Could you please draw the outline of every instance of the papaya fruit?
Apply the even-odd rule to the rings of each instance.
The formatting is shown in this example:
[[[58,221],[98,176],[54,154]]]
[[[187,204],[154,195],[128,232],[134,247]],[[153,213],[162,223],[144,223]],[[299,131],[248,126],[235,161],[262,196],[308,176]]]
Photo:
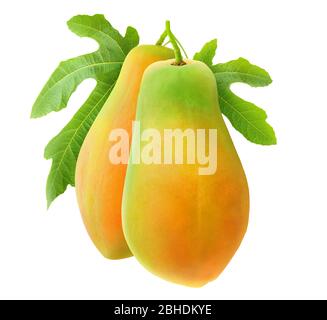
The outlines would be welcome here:
[[[138,102],[136,120],[140,122],[141,132],[153,128],[159,131],[162,140],[167,129],[217,129],[217,170],[211,174],[199,174],[199,164],[185,164],[175,163],[167,164],[163,161],[150,163],[129,163],[126,176],[123,198],[123,231],[130,250],[143,266],[156,275],[171,282],[193,287],[200,287],[213,280],[223,271],[239,247],[247,229],[249,209],[249,194],[247,181],[242,165],[225,124],[219,107],[216,80],[211,70],[202,62],[186,60],[184,65],[175,65],[172,59],[155,63],[148,67],[143,76]],[[137,140],[133,135],[131,155],[139,148],[141,155],[149,145],[143,139],[138,147]],[[159,148],[165,153],[164,144],[161,140]],[[183,147],[185,157],[186,147],[184,142]],[[210,145],[206,139],[206,148]]]
[[[135,116],[138,96],[141,80],[145,69],[155,61],[171,59],[174,55],[172,50],[164,47],[152,45],[143,45],[133,49],[127,56],[116,84],[108,99],[92,125],[84,141],[79,154],[76,167],[75,181],[77,198],[83,220],[90,237],[100,252],[106,257],[112,259],[119,259],[132,256],[124,237],[121,222],[121,205],[124,182],[127,164],[114,164],[109,161],[109,151],[113,143],[109,139],[110,132],[116,128],[123,129],[130,133]]]

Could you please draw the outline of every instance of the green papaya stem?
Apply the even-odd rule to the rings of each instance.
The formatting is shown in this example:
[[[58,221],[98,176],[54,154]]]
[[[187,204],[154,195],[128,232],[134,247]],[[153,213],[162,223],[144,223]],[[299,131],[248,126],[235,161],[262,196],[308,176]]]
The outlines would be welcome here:
[[[165,30],[160,37],[156,43],[156,45],[160,45],[159,46],[163,45],[163,43],[165,40],[167,36],[167,31]]]
[[[188,55],[186,51],[178,39],[175,37],[176,41],[182,50],[186,58],[188,59]]]
[[[178,65],[184,65],[185,63],[183,60],[182,56],[181,51],[174,35],[171,30],[170,26],[170,22],[168,19],[166,22],[166,30],[168,38],[169,38],[172,45],[175,53],[175,57],[176,61],[175,64]]]

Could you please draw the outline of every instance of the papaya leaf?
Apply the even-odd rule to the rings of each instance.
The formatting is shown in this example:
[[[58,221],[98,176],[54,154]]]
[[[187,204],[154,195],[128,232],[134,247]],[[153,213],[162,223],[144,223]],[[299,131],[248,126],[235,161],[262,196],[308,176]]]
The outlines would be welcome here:
[[[254,143],[264,145],[273,145],[277,143],[275,134],[273,129],[266,121],[267,117],[266,112],[254,104],[244,100],[233,93],[229,87],[234,83],[245,83],[253,87],[261,87],[269,85],[272,81],[268,73],[263,69],[250,63],[250,62],[243,58],[224,63],[213,65],[208,57],[213,57],[215,53],[216,49],[210,42],[194,57],[197,60],[203,61],[210,67],[214,74],[217,82],[217,86],[219,97],[219,102],[222,113],[227,117],[235,129],[241,133],[245,138]]]
[[[239,59],[225,63],[216,65],[212,67],[214,73],[217,81],[220,104],[222,111],[230,121],[234,128],[243,134],[248,140],[257,144],[268,145],[276,144],[276,137],[273,129],[266,121],[267,117],[266,112],[252,103],[244,100],[234,94],[230,89],[230,84],[240,82],[245,83],[253,87],[260,87],[269,85],[272,81],[268,73],[264,70],[256,66],[251,64],[246,60],[240,57]]]
[[[139,43],[139,37],[137,31],[129,26],[124,37],[107,21],[103,15],[90,16],[82,15],[73,17],[67,24],[70,30],[79,36],[92,38],[98,42],[99,47],[97,51],[61,62],[45,85],[35,102],[32,109],[31,117],[36,118],[44,116],[53,111],[59,111],[67,106],[69,99],[80,83],[89,78],[95,79],[97,83],[95,88],[85,102],[61,132],[50,141],[45,149],[45,159],[52,159],[52,166],[48,177],[46,190],[48,207],[60,194],[64,193],[68,185],[75,186],[75,168],[78,155],[83,142],[93,122],[109,96],[119,75],[123,63],[128,52]]]
[[[51,140],[46,147],[44,155],[46,159],[53,159],[52,165],[50,171],[47,181],[47,199],[48,207],[57,196],[65,192],[68,185],[75,186],[75,170],[77,158],[81,147],[86,136],[91,126],[102,107],[104,103],[108,98],[115,84],[115,80],[113,81],[108,74],[108,78],[104,76],[102,82],[99,78],[95,88],[87,100],[60,133]],[[111,77],[116,78],[116,74],[112,72]],[[108,89],[108,83],[112,83],[112,84]]]
[[[213,65],[213,60],[215,56],[217,47],[217,39],[215,39],[209,42],[204,45],[200,52],[196,53],[194,56],[194,60],[202,61],[203,62],[209,66],[209,67]]]

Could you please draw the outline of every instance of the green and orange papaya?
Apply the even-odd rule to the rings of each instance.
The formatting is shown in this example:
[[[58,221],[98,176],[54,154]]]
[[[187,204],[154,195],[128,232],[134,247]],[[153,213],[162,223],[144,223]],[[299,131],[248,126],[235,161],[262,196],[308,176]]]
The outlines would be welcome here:
[[[200,287],[213,280],[223,271],[239,247],[247,229],[249,208],[249,195],[246,177],[242,165],[225,124],[219,107],[216,80],[211,70],[203,62],[187,61],[185,65],[175,65],[172,59],[155,63],[148,67],[144,74],[139,95],[136,119],[140,122],[142,132],[147,129],[156,128],[164,138],[166,129],[217,129],[217,170],[211,175],[199,175],[199,163],[190,164],[140,163],[129,163],[125,181],[123,200],[123,231],[130,250],[143,266],[156,275],[173,282],[193,287]],[[135,152],[137,138],[133,137],[131,152]],[[141,153],[147,148],[147,144],[142,141],[139,147]],[[162,141],[160,148],[165,151]]]
[[[127,56],[116,84],[110,96],[90,129],[79,153],[76,169],[76,191],[78,202],[84,223],[91,238],[98,250],[107,258],[118,259],[132,256],[123,234],[121,219],[121,202],[127,164],[112,164],[109,160],[108,155],[113,143],[109,139],[110,132],[116,128],[123,129],[130,133],[135,116],[138,96],[141,80],[145,69],[154,62],[172,58],[174,54],[172,50],[164,47],[158,46],[143,45],[133,49]]]

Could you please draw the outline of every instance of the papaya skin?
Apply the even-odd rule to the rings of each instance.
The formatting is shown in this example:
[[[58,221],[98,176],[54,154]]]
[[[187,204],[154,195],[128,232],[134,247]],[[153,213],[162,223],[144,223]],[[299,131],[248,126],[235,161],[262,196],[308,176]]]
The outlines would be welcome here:
[[[125,240],[122,229],[121,214],[121,205],[124,182],[127,166],[123,164],[112,164],[109,159],[109,151],[113,143],[109,141],[110,131],[116,129],[125,129],[129,134],[131,142],[131,134],[132,122],[135,117],[138,96],[141,80],[145,69],[151,64],[156,61],[169,59],[173,57],[173,50],[159,46],[144,45],[132,49],[126,58],[116,84],[110,96],[91,127],[86,137],[79,154],[76,167],[75,181],[77,198],[84,224],[92,241],[105,258],[116,259],[126,258],[132,255]]]
[[[216,81],[210,69],[203,62],[187,61],[185,66],[172,66],[174,60],[153,63],[144,74],[139,96],[136,120],[140,121],[142,130],[153,128],[158,129],[163,136],[163,129],[218,129],[218,164],[216,173],[206,176],[198,174],[199,165],[129,164],[125,181],[123,200],[123,229],[129,248],[143,266],[156,275],[166,280],[179,284],[192,287],[200,287],[217,278],[232,258],[239,247],[247,229],[249,209],[249,193],[246,177],[239,158],[225,124],[219,108]],[[141,143],[141,152],[145,145]],[[132,141],[132,153],[134,146]]]

